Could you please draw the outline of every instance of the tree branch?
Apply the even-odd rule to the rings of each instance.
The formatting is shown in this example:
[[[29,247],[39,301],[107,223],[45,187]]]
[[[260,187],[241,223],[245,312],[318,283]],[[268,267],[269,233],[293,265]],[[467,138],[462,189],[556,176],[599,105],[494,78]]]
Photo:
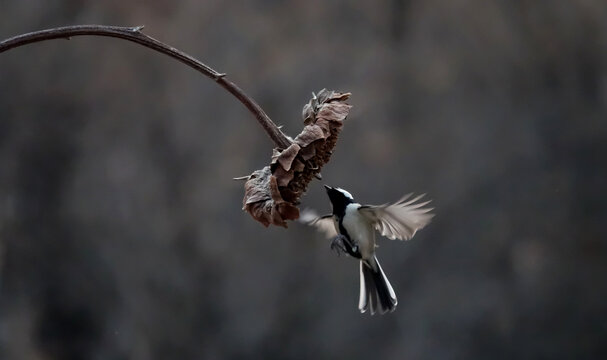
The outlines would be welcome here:
[[[112,37],[119,38],[134,42],[162,53],[180,61],[212,79],[233,95],[253,113],[260,124],[279,149],[285,149],[293,143],[276,125],[256,102],[242,91],[238,86],[225,78],[225,74],[218,72],[194,58],[141,32],[144,26],[132,27],[122,27],[99,25],[77,25],[43,30],[20,35],[4,40],[0,44],[0,53],[21,46],[31,43],[61,38],[69,39],[70,37],[87,35]]]

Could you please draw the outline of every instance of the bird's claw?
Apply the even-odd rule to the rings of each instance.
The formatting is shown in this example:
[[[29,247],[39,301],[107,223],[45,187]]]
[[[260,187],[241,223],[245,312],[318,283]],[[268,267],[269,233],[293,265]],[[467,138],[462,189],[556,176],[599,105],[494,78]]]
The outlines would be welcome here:
[[[339,233],[332,241],[330,246],[331,250],[335,251],[339,257],[343,253],[345,253],[356,258],[361,258],[359,251],[358,246],[352,243],[350,239],[343,235]]]
[[[347,250],[344,244],[344,240],[347,241],[346,237],[340,234],[341,235],[336,236],[331,242],[330,247],[330,249],[336,252],[337,256],[341,256],[342,253],[346,253],[348,251]]]

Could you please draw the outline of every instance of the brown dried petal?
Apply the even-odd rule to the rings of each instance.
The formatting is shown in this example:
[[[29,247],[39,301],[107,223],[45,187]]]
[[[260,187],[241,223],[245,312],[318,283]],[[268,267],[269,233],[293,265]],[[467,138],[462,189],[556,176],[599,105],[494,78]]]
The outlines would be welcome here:
[[[334,95],[334,93],[335,92],[324,89],[322,89],[316,96],[318,100],[318,102],[322,104],[323,103],[328,102]]]
[[[267,226],[271,224],[287,227],[286,220],[293,220],[298,218],[299,214],[298,208],[290,203],[284,201],[280,192],[276,177],[271,174],[270,167],[266,166],[262,170],[258,170],[253,173],[245,184],[245,196],[243,209],[250,213],[256,220]]]
[[[286,220],[296,220],[299,216],[299,211],[297,207],[290,204],[284,201],[280,192],[276,179],[273,175],[270,179],[269,186],[273,204],[272,205],[271,216],[273,224],[282,226],[287,228]]]
[[[293,180],[294,176],[294,171],[290,170],[289,171],[285,170],[281,167],[277,167],[274,171],[274,178],[275,176],[277,178],[277,182],[279,186],[285,187]]]
[[[323,119],[331,121],[343,121],[349,113],[350,105],[341,103],[331,103],[329,104],[325,104],[320,110],[317,116],[317,118]]]
[[[277,160],[281,153],[281,151],[276,148],[275,147],[272,151],[271,164],[275,164],[277,161]]]
[[[300,172],[304,170],[305,168],[305,164],[301,161],[299,159],[295,159],[295,160],[292,165],[292,170],[295,172]]]
[[[337,122],[334,122],[321,118],[316,121],[316,122],[315,126],[319,128],[323,133],[328,135],[324,138],[329,137],[332,132],[331,133],[331,129],[337,127],[341,127],[341,123]]]
[[[268,186],[268,182],[271,175],[270,167],[266,165],[263,169],[254,171],[245,184],[245,195],[243,205],[266,200],[271,199],[270,195],[267,191]]]
[[[266,202],[259,202],[247,206],[244,210],[248,212],[254,219],[260,222],[265,226],[268,227],[271,223],[268,219],[267,213],[271,211],[271,206],[266,210]]]
[[[280,154],[277,159],[278,163],[282,166],[283,169],[287,171],[291,169],[291,165],[293,161],[297,155],[300,149],[299,145],[295,143],[293,143],[286,149],[282,152]]]
[[[315,146],[308,146],[301,149],[299,154],[302,159],[304,160],[308,160],[315,156],[316,152]]]
[[[283,201],[278,186],[275,175],[270,177],[269,186],[271,199],[276,202],[277,201]]]
[[[302,147],[306,147],[311,143],[317,140],[321,139],[325,139],[329,136],[323,129],[323,128],[315,124],[305,126],[301,133],[293,140]]]
[[[299,209],[295,206],[290,203],[287,202],[277,203],[277,208],[279,213],[280,213],[282,219],[287,220],[295,220],[299,218]],[[286,222],[285,223],[284,227],[287,227]]]
[[[314,109],[312,105],[313,104],[307,103],[309,104],[304,105],[302,112],[302,117],[304,121],[304,124],[307,125],[314,120]]]

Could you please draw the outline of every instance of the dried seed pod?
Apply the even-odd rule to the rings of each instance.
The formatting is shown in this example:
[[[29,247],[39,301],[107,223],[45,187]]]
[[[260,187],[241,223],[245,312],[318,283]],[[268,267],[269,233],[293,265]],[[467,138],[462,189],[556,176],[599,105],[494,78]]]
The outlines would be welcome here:
[[[299,216],[298,206],[300,197],[304,194],[308,184],[314,177],[318,176],[323,165],[328,162],[335,146],[344,121],[352,105],[345,103],[351,93],[340,93],[323,89],[318,94],[314,94],[311,100],[303,108],[302,115],[305,125],[302,131],[286,149],[274,149],[270,165],[254,172],[249,176],[245,184],[245,195],[243,201],[243,210],[247,211],[258,221],[267,226],[271,224],[287,227],[286,220],[296,220]]]

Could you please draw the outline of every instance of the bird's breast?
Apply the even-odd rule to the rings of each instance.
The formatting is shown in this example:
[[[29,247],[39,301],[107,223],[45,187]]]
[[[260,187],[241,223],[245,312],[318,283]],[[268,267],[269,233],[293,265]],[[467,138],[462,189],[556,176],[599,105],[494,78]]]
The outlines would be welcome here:
[[[347,232],[351,240],[356,243],[363,258],[367,259],[372,257],[375,251],[375,231],[367,219],[362,216],[358,210],[361,204],[349,204],[346,208],[345,214],[342,221],[343,226]]]

